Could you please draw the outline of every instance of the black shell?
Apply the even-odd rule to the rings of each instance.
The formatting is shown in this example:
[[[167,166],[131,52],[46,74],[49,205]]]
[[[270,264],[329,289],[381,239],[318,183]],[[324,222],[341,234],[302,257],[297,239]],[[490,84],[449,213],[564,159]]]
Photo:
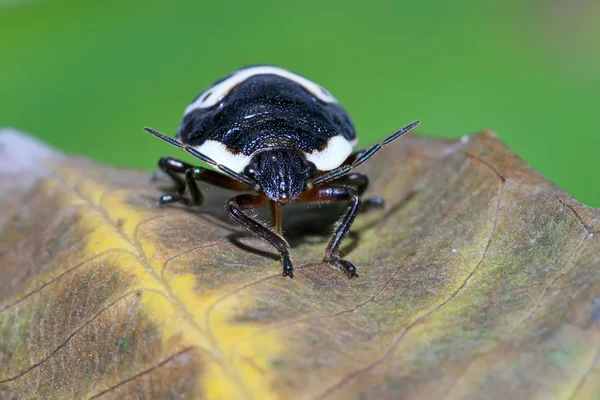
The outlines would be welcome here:
[[[207,139],[222,142],[231,152],[249,155],[272,149],[294,149],[309,152],[323,148],[331,137],[341,135],[351,143],[357,138],[353,123],[345,109],[336,101],[326,102],[316,96],[302,84],[277,74],[270,73],[252,75],[236,85],[211,107],[191,109],[185,114],[176,136],[182,143],[197,146],[202,145]],[[212,88],[234,76],[231,74],[216,82],[199,95],[192,103],[199,98],[209,96]],[[237,72],[251,67],[244,67]],[[325,93],[325,89],[318,87]]]

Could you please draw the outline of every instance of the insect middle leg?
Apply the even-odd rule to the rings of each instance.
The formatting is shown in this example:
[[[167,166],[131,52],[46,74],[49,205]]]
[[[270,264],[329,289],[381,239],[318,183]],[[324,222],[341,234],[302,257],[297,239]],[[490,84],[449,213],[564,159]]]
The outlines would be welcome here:
[[[302,194],[298,199],[299,202],[328,203],[346,201],[350,201],[350,207],[343,219],[336,229],[325,250],[325,254],[324,261],[336,266],[345,270],[349,278],[359,275],[356,272],[356,267],[351,263],[341,258],[339,254],[339,248],[343,240],[347,234],[359,211],[361,203],[359,194],[356,189],[346,186],[338,186],[329,185],[321,187],[316,187]]]
[[[203,181],[225,189],[238,190],[251,190],[250,186],[242,182],[237,181],[230,177],[209,169],[195,166],[171,157],[162,157],[158,163],[159,168],[171,178],[175,184],[176,194],[168,195],[162,195],[157,204],[162,205],[169,203],[178,202],[188,205],[201,205],[203,201],[203,196],[197,186],[196,181]],[[191,201],[185,196],[186,190],[190,192]],[[184,175],[184,180],[179,176],[182,172]]]
[[[243,211],[254,209],[261,207],[264,203],[268,201],[266,197],[249,194],[242,194],[230,199],[227,203],[226,208],[231,218],[239,223],[268,242],[280,253],[283,266],[283,276],[288,276],[293,279],[293,266],[290,257],[289,250],[289,246],[285,239],[279,234],[273,231],[254,219],[246,215]]]

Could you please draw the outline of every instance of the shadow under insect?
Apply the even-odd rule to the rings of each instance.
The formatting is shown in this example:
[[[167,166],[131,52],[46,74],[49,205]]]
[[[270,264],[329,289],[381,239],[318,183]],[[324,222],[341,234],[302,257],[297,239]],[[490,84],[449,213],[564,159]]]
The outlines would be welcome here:
[[[340,204],[311,205],[303,204],[290,204],[285,207],[283,214],[282,225],[285,237],[291,248],[295,248],[305,244],[314,244],[325,245],[329,240],[333,232],[336,225],[346,212],[348,207]],[[281,257],[276,253],[262,250],[244,243],[241,239],[248,236],[247,232],[237,230],[228,235],[228,239],[236,246],[247,251],[277,260]],[[359,236],[356,232],[349,232],[347,239],[351,243],[345,243],[340,254],[345,255],[355,246]],[[269,214],[267,209],[262,209],[257,212],[257,219],[263,221],[269,221]]]
[[[321,204],[291,203],[284,207],[282,222],[282,227],[287,241],[292,249],[305,245],[317,245],[324,246],[329,240],[336,226],[347,211],[349,205],[341,203]],[[226,237],[235,246],[245,251],[274,260],[280,260],[278,252],[265,250],[245,242],[243,238],[256,237],[253,233],[244,229],[228,216],[223,204],[236,193],[208,185],[198,185],[205,194],[203,204],[199,206],[168,205],[172,207],[180,208],[200,218],[204,218],[217,225],[222,229],[230,232]],[[360,243],[362,235],[367,231],[374,228],[378,223],[388,218],[403,207],[417,194],[413,190],[397,202],[385,205],[382,198],[365,196],[362,201],[359,215],[377,212],[377,216],[368,223],[350,231],[340,251],[341,256],[345,256],[352,252]],[[270,218],[268,206],[257,210],[249,211],[251,215],[266,225],[270,225]],[[158,187],[162,191],[170,189],[167,187]],[[148,197],[148,200],[155,200],[155,197]]]
[[[315,245],[324,246],[330,239],[332,232],[348,210],[349,204],[341,203],[319,204],[295,203],[291,202],[284,207],[282,218],[282,229],[286,239],[292,249],[307,245]],[[226,237],[235,246],[245,251],[277,261],[281,256],[275,251],[271,251],[252,245],[243,239],[257,236],[246,230],[230,218],[224,206],[228,199],[235,196],[236,192],[199,183],[199,189],[204,193],[202,205],[196,206],[187,206],[180,204],[170,204],[169,207],[180,208],[198,218],[202,218],[224,230],[230,232]],[[360,228],[354,229],[349,232],[343,245],[340,250],[340,255],[346,256],[359,246],[362,235],[404,207],[418,192],[412,191],[397,202],[385,201],[379,197],[363,196],[359,214],[378,213],[366,224],[362,224]],[[270,226],[270,216],[268,206],[247,212],[265,225]],[[155,186],[159,192],[175,192],[174,188],[169,185],[167,179],[158,175],[153,179],[163,182]],[[145,196],[146,200],[154,202],[158,196]]]

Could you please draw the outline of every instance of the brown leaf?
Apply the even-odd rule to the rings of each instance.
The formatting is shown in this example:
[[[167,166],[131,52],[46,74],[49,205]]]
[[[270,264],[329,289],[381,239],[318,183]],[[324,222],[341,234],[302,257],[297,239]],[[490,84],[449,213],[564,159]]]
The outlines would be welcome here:
[[[456,142],[409,136],[389,146],[363,167],[373,180],[369,192],[385,197],[387,208],[362,214],[342,247],[342,253],[359,267],[360,278],[350,280],[340,271],[320,262],[331,225],[339,216],[340,208],[286,206],[284,226],[297,270],[295,279],[282,278],[277,253],[256,238],[248,236],[228,220],[223,207],[230,193],[206,186],[206,204],[198,209],[154,206],[161,191],[149,183],[149,173],[119,170],[60,155],[25,136],[11,132],[0,135],[0,210],[0,398],[162,398],[253,399],[300,398],[362,399],[367,398],[526,398],[589,399],[600,394],[600,211],[586,207],[533,171],[488,131]]]

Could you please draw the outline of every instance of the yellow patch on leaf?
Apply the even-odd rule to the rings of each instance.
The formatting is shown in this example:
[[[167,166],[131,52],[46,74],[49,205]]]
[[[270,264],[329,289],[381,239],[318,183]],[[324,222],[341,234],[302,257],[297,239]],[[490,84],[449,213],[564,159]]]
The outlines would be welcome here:
[[[357,266],[360,277],[352,280],[319,259],[342,209],[296,205],[284,208],[284,230],[296,269],[294,280],[282,277],[277,252],[233,224],[224,211],[224,204],[234,193],[200,184],[206,203],[199,208],[154,205],[162,191],[149,183],[149,173],[113,169],[57,154],[22,136],[0,137],[0,210],[0,290],[0,398],[62,398],[347,399],[380,398],[430,399],[471,397],[584,399],[598,397],[600,373],[600,211],[581,204],[531,169],[488,131],[457,142],[410,136],[388,145],[361,169],[371,177],[369,194],[383,195],[388,206],[359,216],[340,252]],[[44,160],[45,169],[25,160],[18,173],[4,164],[3,150],[21,154],[24,145],[31,159]]]

